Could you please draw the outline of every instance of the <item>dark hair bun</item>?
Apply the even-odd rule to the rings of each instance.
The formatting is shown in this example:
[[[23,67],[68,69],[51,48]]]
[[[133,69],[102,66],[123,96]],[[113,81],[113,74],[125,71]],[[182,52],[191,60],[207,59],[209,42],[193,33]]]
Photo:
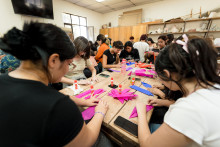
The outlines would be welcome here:
[[[21,60],[26,60],[30,58],[31,57],[29,56],[34,54],[30,52],[33,52],[31,45],[31,41],[29,37],[24,33],[15,27],[14,27],[5,34],[3,38],[0,39],[0,48],[4,51],[11,54],[17,58]],[[35,51],[34,55],[38,57],[36,50]]]

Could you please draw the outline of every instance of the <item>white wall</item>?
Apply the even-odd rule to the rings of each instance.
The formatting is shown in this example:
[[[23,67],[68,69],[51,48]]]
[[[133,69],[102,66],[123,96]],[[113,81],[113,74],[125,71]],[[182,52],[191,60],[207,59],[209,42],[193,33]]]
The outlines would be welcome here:
[[[103,14],[92,11],[78,6],[66,1],[60,0],[53,0],[53,2],[54,20],[35,17],[22,15],[18,14],[14,14],[14,11],[12,5],[11,0],[0,0],[0,20],[1,18],[0,27],[0,36],[7,32],[7,30],[8,30],[15,26],[20,29],[22,28],[24,21],[36,20],[40,22],[43,22],[52,23],[60,27],[64,27],[62,17],[62,12],[65,12],[80,16],[87,17],[87,25],[90,26],[94,26],[94,31],[95,37],[99,34],[99,30],[101,27],[101,22],[103,15]]]
[[[125,9],[108,13],[104,14],[102,24],[106,24],[110,22],[111,22],[113,28],[118,26],[118,16],[122,14],[123,14],[123,12],[142,8],[143,10],[142,22],[145,22],[146,19],[151,19],[153,20],[158,19],[162,19],[166,20],[190,14],[191,10],[192,9],[193,9],[193,13],[198,13],[200,10],[200,5],[202,8],[202,13],[203,13],[216,8],[220,8],[220,0],[164,0],[166,1],[161,1],[150,4],[147,4],[130,8]]]

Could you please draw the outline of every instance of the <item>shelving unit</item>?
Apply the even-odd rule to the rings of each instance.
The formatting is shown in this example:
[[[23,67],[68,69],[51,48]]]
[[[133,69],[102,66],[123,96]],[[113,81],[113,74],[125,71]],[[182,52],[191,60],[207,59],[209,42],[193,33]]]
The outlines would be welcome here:
[[[177,37],[185,33],[187,34],[200,36],[206,38],[211,36],[212,38],[220,37],[220,17],[216,17],[216,18],[197,19],[181,21],[173,22],[166,22],[162,23],[148,24],[148,36],[152,38],[155,42],[160,35],[165,35],[170,33],[174,34],[174,37]],[[180,29],[180,32],[176,32],[177,30],[174,33],[170,32],[170,27],[171,29],[174,25],[175,26]],[[212,25],[216,25],[217,30],[215,31],[211,31],[210,29],[214,26]],[[161,33],[158,33],[155,31],[159,29],[160,27]],[[195,31],[199,29],[200,27],[201,29],[201,31]],[[201,26],[204,25],[203,27]],[[168,33],[167,31],[168,29]]]

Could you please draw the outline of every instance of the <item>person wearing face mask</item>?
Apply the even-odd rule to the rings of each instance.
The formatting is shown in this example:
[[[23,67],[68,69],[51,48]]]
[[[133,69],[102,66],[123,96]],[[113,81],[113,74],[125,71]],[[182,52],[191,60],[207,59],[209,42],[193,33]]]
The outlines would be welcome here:
[[[75,57],[73,61],[69,66],[69,70],[65,76],[66,77],[63,77],[61,81],[64,83],[72,85],[74,82],[74,80],[79,80],[78,83],[79,84],[90,84],[92,83],[88,80],[86,80],[86,77],[83,71],[86,67],[92,72],[92,76],[91,81],[96,82],[99,80],[96,77],[96,70],[90,60],[89,61],[90,55],[90,46],[88,41],[85,37],[81,36],[75,39],[73,43],[74,43],[77,51],[77,55]]]
[[[124,50],[122,50],[119,57],[120,58],[120,62],[123,58],[126,59],[126,60],[131,62],[135,61],[139,61],[140,59],[138,50],[134,48],[132,43],[131,41],[127,41],[124,46]]]
[[[119,68],[122,66],[118,63],[120,63],[119,55],[118,55],[123,48],[123,43],[120,41],[114,41],[113,46],[114,47],[107,50],[103,53],[103,68]]]

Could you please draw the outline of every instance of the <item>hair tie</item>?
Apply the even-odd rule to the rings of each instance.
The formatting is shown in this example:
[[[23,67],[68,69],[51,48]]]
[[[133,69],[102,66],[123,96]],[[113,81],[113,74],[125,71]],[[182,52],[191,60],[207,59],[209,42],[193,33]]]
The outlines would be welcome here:
[[[182,36],[184,40],[185,41],[177,40],[176,42],[177,44],[182,45],[184,50],[188,53],[189,53],[187,45],[188,41],[188,38],[186,34],[183,34]]]

